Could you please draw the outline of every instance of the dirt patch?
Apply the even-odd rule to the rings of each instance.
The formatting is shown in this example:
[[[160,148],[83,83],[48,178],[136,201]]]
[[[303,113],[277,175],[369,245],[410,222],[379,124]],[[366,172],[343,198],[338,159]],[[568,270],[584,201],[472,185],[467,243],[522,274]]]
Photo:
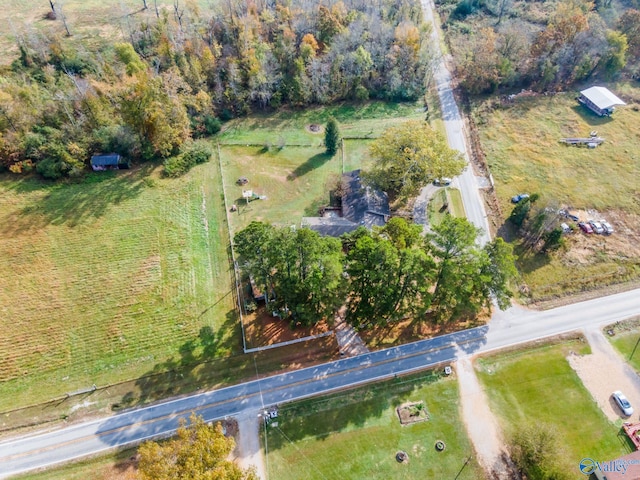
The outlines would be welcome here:
[[[322,321],[315,325],[310,327],[292,326],[289,321],[280,319],[269,314],[266,307],[262,305],[255,312],[245,315],[244,320],[245,334],[248,348],[253,348],[275,344],[320,334],[328,332],[331,328],[326,321]]]
[[[382,349],[411,342],[481,326],[486,324],[490,318],[489,312],[484,311],[479,314],[477,318],[466,319],[462,319],[456,322],[450,322],[442,324],[436,323],[432,318],[428,317],[419,320],[413,319],[408,319],[382,326],[375,326],[368,330],[359,331],[358,334],[365,344],[370,350]]]
[[[318,134],[322,133],[324,131],[324,127],[322,125],[316,124],[309,124],[305,127],[307,131],[311,133]]]
[[[425,421],[429,420],[429,415],[427,412],[425,403],[422,401],[417,402],[408,402],[396,408],[396,411],[401,424],[406,425]]]

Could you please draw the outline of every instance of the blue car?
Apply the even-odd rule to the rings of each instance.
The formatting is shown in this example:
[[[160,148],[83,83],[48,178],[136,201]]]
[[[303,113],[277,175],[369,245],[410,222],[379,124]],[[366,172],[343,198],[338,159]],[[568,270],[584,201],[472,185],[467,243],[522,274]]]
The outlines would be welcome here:
[[[529,198],[529,194],[523,193],[525,194],[519,194],[511,198],[511,202],[515,204],[519,203],[520,201],[524,199]]]

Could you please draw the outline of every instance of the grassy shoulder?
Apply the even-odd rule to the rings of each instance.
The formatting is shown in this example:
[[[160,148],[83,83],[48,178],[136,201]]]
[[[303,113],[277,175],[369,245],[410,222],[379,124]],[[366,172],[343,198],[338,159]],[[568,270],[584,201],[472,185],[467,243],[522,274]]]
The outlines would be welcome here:
[[[634,368],[636,372],[640,372],[640,318],[637,318],[606,327],[604,330],[606,336],[614,347],[629,364]],[[613,332],[614,335],[611,335],[607,332]]]
[[[284,406],[279,410],[278,426],[267,427],[266,446],[270,478],[286,479],[316,479],[333,478],[356,479],[401,479],[448,478],[473,479],[482,478],[482,472],[474,460],[463,466],[473,450],[464,432],[459,413],[460,403],[456,380],[451,378],[440,378],[438,374],[428,373],[373,385],[325,397],[299,402]],[[395,408],[408,401],[424,401],[429,417],[429,421],[401,426]],[[395,456],[398,451],[405,451],[409,457],[409,463],[397,463]],[[437,440],[445,441],[446,449],[440,453],[434,448]]]
[[[138,478],[137,471],[136,449],[127,449],[108,454],[71,463],[49,469],[39,472],[33,472],[20,475],[14,478],[21,480],[84,480],[88,478],[96,480],[110,480],[114,479],[125,480],[133,480]]]
[[[513,236],[510,225],[506,223],[513,206],[509,201],[513,195],[527,192],[540,194],[539,204],[555,209],[563,207],[577,210],[582,220],[607,218],[617,232],[610,236],[596,235],[586,236],[579,231],[566,237],[566,248],[549,255],[534,254],[529,250],[516,246],[519,267],[531,300],[542,300],[612,284],[637,279],[640,275],[640,210],[636,201],[637,179],[640,175],[640,138],[637,134],[640,123],[640,88],[627,84],[610,85],[610,89],[624,96],[629,105],[619,108],[611,118],[600,118],[588,111],[575,100],[575,92],[548,95],[522,96],[508,102],[503,98],[491,98],[475,102],[473,112],[486,158],[496,184],[496,193],[502,216],[504,235]],[[606,141],[596,149],[572,147],[559,143],[562,137],[587,137],[594,130]]]
[[[588,353],[588,345],[577,340],[553,345],[545,345],[531,349],[514,351],[485,357],[478,361],[478,375],[490,400],[491,409],[498,418],[507,438],[514,434],[519,425],[531,423],[548,425],[556,429],[563,449],[558,455],[561,469],[568,475],[577,476],[579,461],[585,457],[608,460],[630,452],[627,438],[620,434],[620,429],[608,421],[567,361],[566,356],[571,350],[580,354]]]
[[[437,191],[429,202],[427,209],[427,217],[431,226],[438,225],[446,215],[450,214],[456,217],[461,218],[465,217],[465,211],[460,190],[453,188],[445,187]]]
[[[185,353],[196,357],[206,351],[209,358],[237,353],[240,347],[239,326],[235,315],[227,254],[228,241],[226,220],[219,188],[220,176],[217,161],[194,168],[188,175],[176,180],[163,179],[152,166],[130,171],[91,173],[81,182],[52,184],[29,178],[16,179],[8,176],[0,177],[0,248],[8,254],[0,257],[0,304],[3,310],[0,326],[6,334],[0,342],[0,353],[5,361],[0,368],[0,376],[5,394],[0,399],[0,410],[36,403],[96,384],[100,386],[139,377],[173,358],[183,358]]]

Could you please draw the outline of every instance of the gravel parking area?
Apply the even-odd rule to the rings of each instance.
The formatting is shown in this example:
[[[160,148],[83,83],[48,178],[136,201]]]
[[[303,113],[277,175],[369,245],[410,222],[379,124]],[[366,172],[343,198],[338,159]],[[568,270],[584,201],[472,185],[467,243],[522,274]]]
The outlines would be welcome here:
[[[568,357],[568,361],[605,415],[613,422],[622,419],[633,422],[638,422],[640,410],[640,378],[618,353],[614,349],[600,330],[587,330],[585,335],[591,346],[592,354],[583,356],[573,354]],[[634,414],[630,417],[625,417],[612,399],[611,395],[614,390],[621,390],[628,398],[635,410]]]

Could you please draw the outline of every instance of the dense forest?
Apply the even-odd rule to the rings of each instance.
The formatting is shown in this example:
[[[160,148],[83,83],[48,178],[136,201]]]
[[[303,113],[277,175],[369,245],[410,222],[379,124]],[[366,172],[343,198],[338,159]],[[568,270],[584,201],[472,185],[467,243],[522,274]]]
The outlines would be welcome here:
[[[205,13],[188,4],[173,12],[162,10],[154,22],[136,24],[129,22],[124,41],[88,51],[67,39],[36,32],[18,37],[19,57],[3,70],[0,82],[0,168],[17,173],[34,170],[48,178],[78,175],[94,152],[116,152],[138,161],[178,157],[173,166],[189,163],[180,158],[194,148],[190,140],[218,132],[223,121],[258,110],[329,103],[342,100],[362,101],[371,98],[415,101],[422,95],[430,62],[427,28],[423,22],[419,2],[412,0],[347,0],[335,2],[300,0],[277,2],[230,1],[220,3]]]
[[[438,0],[439,10],[443,18],[448,40],[456,61],[456,73],[463,87],[471,94],[489,93],[501,88],[532,88],[538,90],[560,90],[575,83],[597,78],[611,80],[621,76],[640,79],[640,3],[636,0],[625,1],[597,0],[593,3],[587,0],[547,1],[507,0]]]

